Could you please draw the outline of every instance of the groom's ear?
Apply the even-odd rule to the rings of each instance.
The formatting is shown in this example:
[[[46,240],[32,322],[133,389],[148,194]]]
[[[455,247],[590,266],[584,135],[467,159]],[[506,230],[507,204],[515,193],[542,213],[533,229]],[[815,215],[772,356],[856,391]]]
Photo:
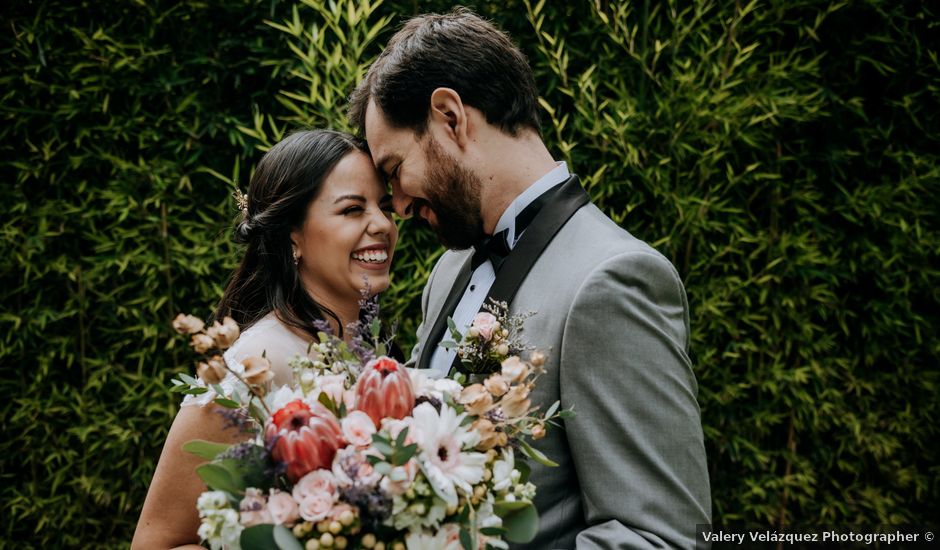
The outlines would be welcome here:
[[[439,141],[442,137],[446,138],[462,149],[469,143],[469,137],[470,130],[469,125],[468,112],[459,95],[456,91],[450,88],[441,87],[434,90],[430,98],[430,104],[429,127]]]

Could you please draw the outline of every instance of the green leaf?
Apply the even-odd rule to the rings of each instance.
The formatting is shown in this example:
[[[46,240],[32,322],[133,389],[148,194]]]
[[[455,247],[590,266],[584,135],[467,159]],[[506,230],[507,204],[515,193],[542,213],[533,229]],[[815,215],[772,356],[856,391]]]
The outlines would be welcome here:
[[[568,419],[573,418],[576,416],[574,411],[570,410],[563,410],[558,413],[558,418],[564,419]]]
[[[396,449],[394,455],[393,465],[399,466],[406,464],[416,453],[418,449],[418,445],[415,443]]]
[[[320,392],[318,398],[318,402],[335,414],[337,413],[336,406],[334,402],[326,392]]]
[[[555,401],[546,412],[545,415],[546,418],[551,417],[559,407],[560,405],[560,401]]]
[[[189,441],[182,446],[182,450],[208,460],[213,460],[219,454],[229,449],[232,445],[212,442],[199,439]]]
[[[514,468],[520,472],[520,478],[519,482],[525,484],[528,480],[529,476],[531,472],[531,468],[529,464],[523,459],[520,457],[514,461]]]
[[[381,461],[373,465],[374,471],[379,474],[385,476],[389,475],[392,471],[392,465],[385,461]]]
[[[546,466],[552,467],[556,467],[559,465],[552,461],[540,451],[536,449],[526,442],[521,439],[518,440],[521,449],[525,455]]]
[[[241,404],[231,399],[221,397],[217,397],[213,402],[221,406],[226,408],[235,409],[240,408]]]
[[[274,530],[275,526],[271,524],[261,524],[244,529],[240,536],[240,544],[242,548],[254,550],[279,550],[279,544],[275,539]]]
[[[515,543],[526,543],[531,541],[535,536],[538,530],[539,518],[536,510],[532,503],[523,501],[505,502],[494,503],[494,513],[503,519],[503,527],[506,531],[505,540]]]
[[[200,385],[196,379],[191,376],[184,373],[180,373],[179,378],[185,383],[191,386],[198,386]]]
[[[484,535],[491,537],[500,537],[505,535],[506,529],[499,527],[485,527],[479,530]]]
[[[301,544],[293,535],[291,531],[282,525],[276,525],[273,529],[273,539],[277,546],[281,550],[305,550]]]
[[[472,538],[469,532],[466,528],[461,528],[459,534],[460,541],[462,546],[464,550],[473,550],[474,549]]]
[[[201,465],[196,468],[196,473],[210,489],[224,491],[234,495],[239,494],[244,488],[241,486],[239,477],[227,468],[219,463],[210,463]]]
[[[396,439],[395,443],[396,447],[401,447],[405,446],[409,428],[405,426],[399,433]]]

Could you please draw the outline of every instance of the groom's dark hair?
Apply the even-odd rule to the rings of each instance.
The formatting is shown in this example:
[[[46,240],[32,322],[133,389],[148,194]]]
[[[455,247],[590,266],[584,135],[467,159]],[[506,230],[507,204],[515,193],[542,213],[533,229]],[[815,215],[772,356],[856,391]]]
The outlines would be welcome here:
[[[370,100],[374,100],[392,126],[411,129],[420,135],[427,129],[430,97],[435,88],[444,87],[455,89],[464,103],[481,111],[488,122],[513,136],[522,128],[541,133],[537,92],[532,72],[525,57],[504,32],[465,8],[458,8],[449,13],[421,15],[408,20],[391,39],[385,49],[371,66],[367,74],[351,95],[348,115],[351,124],[364,134],[365,113]]]

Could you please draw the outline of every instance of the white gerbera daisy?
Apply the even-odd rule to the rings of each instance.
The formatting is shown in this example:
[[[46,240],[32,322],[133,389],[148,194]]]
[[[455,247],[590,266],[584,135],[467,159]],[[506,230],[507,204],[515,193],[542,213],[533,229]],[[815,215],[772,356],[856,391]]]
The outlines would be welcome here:
[[[472,485],[481,481],[483,477],[486,457],[483,453],[470,451],[479,443],[479,434],[470,430],[461,424],[466,415],[460,414],[446,404],[442,405],[440,413],[429,403],[423,403],[414,409],[413,415],[415,428],[414,437],[421,451],[417,457],[418,462],[436,494],[450,506],[455,506],[458,500],[457,489],[468,495],[472,492]]]

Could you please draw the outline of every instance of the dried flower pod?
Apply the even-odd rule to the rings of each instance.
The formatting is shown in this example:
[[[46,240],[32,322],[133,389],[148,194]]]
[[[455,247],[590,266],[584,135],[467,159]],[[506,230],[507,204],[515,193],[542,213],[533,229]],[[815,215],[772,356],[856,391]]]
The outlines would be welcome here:
[[[217,320],[207,332],[214,340],[216,347],[223,350],[229,348],[236,341],[240,334],[238,324],[230,317],[225,317],[220,324]]]
[[[517,356],[513,356],[508,358],[501,363],[501,369],[502,375],[512,383],[519,383],[527,377],[530,371],[530,367]]]
[[[243,377],[246,382],[254,386],[260,386],[271,380],[274,375],[271,369],[271,362],[264,357],[252,356],[244,359],[242,363],[245,369]]]
[[[501,439],[499,435],[506,435],[501,432],[497,431],[496,427],[490,420],[483,418],[479,418],[472,425],[473,430],[480,434],[481,438],[475,449],[484,452],[498,446]]]
[[[190,344],[196,352],[201,354],[206,352],[213,348],[214,344],[214,340],[206,334],[199,333],[193,335]]]
[[[477,416],[483,415],[493,407],[493,395],[481,384],[474,384],[463,388],[457,402],[464,405],[468,413]]]
[[[508,418],[516,418],[524,415],[531,409],[531,402],[528,397],[530,388],[526,385],[518,385],[511,388],[509,392],[503,396],[499,403],[502,410]]]
[[[224,361],[221,356],[215,355],[206,362],[201,362],[197,367],[197,376],[207,384],[215,384],[219,383],[225,378],[226,372]]]
[[[396,361],[388,357],[380,357],[369,362],[365,367],[356,385],[356,408],[368,414],[378,428],[383,418],[401,419],[410,414],[414,408],[415,399],[409,373]]]
[[[205,326],[204,322],[200,319],[194,316],[180,313],[172,322],[172,326],[179,334],[194,334],[202,331]]]
[[[484,385],[489,392],[495,397],[500,397],[510,390],[510,386],[509,382],[505,377],[497,373],[492,375],[485,380]]]
[[[546,432],[545,428],[543,424],[538,424],[531,429],[531,434],[534,440],[538,440],[546,436]]]

